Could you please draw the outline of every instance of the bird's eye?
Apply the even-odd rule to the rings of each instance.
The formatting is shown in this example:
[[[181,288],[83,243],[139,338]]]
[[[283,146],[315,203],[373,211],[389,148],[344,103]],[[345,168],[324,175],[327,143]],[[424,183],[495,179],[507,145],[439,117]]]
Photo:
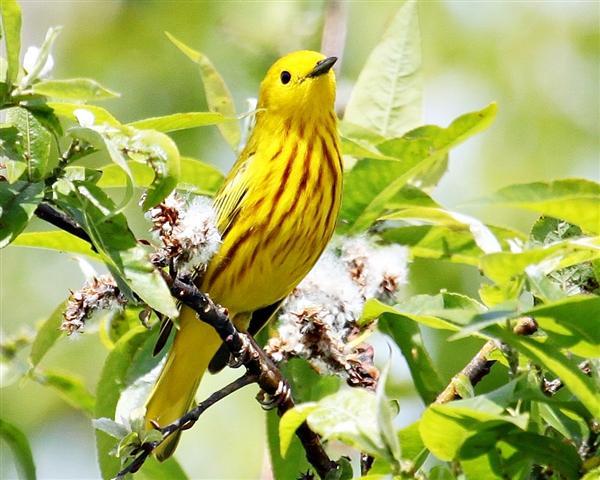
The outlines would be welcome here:
[[[280,77],[282,83],[285,84],[289,83],[291,79],[291,75],[290,72],[286,71],[282,71]]]

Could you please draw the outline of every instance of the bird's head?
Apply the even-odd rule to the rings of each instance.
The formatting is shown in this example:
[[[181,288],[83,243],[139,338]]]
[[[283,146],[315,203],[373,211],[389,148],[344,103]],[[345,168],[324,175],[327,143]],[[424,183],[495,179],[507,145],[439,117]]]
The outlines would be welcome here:
[[[335,97],[335,77],[332,67],[336,61],[337,57],[326,57],[320,53],[312,51],[298,51],[289,54],[276,61],[269,70],[261,85],[258,106],[270,113],[286,116],[305,115],[303,114],[316,115],[320,112],[329,113],[333,108]]]

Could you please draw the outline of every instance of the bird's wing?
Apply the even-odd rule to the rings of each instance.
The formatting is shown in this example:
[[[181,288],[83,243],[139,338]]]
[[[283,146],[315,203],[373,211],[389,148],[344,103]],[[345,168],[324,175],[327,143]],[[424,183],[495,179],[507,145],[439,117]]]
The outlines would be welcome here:
[[[247,173],[248,167],[253,160],[254,154],[249,153],[247,148],[240,156],[225,179],[221,188],[215,197],[214,205],[217,213],[217,227],[223,239],[225,237],[239,212],[244,198],[247,193],[250,183],[250,179]]]

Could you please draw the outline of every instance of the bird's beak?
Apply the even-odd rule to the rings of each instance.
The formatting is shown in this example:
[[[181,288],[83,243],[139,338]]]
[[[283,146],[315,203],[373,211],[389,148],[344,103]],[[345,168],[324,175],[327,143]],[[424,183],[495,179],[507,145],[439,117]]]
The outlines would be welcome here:
[[[307,76],[309,78],[313,78],[327,73],[333,66],[337,60],[337,57],[328,57],[318,62],[314,68]]]

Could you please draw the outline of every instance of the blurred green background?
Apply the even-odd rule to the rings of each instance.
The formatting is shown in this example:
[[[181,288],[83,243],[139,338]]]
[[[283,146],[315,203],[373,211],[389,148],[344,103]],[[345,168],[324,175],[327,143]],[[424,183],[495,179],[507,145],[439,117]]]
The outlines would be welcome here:
[[[526,229],[535,216],[503,210],[487,210],[470,206],[465,203],[509,183],[575,176],[600,179],[600,15],[597,2],[556,2],[431,1],[419,3],[423,46],[424,122],[446,125],[459,114],[480,108],[494,100],[499,103],[499,115],[492,128],[452,152],[449,171],[433,195],[447,207],[475,215],[486,221]],[[43,1],[23,0],[23,46],[40,45],[49,26],[64,25],[54,51],[56,78],[88,76],[121,93],[123,97],[102,103],[122,121],[177,112],[207,110],[196,68],[164,36],[165,29],[209,56],[228,82],[240,112],[246,109],[245,98],[256,95],[261,76],[279,55],[297,49],[319,49],[325,2],[142,1],[132,0]],[[1,415],[29,434],[40,478],[98,478],[93,433],[86,418],[68,407],[52,392],[28,381],[0,389]],[[207,413],[195,428],[184,435],[177,456],[191,478],[260,478],[265,461],[264,415],[253,399],[251,388],[227,400]],[[84,281],[76,261],[62,254],[9,247],[0,253],[0,315],[2,335],[14,334],[46,318],[69,293]],[[341,71],[338,75],[340,105],[344,104],[364,61],[400,2],[349,2],[348,34]],[[106,352],[94,334],[65,339],[47,357],[44,365],[81,374],[92,392]],[[420,260],[412,265],[410,292],[436,293],[442,288],[475,295],[479,279],[476,269]],[[183,154],[209,161],[226,171],[234,159],[215,129],[211,127],[172,134]],[[446,343],[433,334],[430,339],[441,372],[449,378],[478,346],[471,342]],[[418,415],[421,405],[408,392],[400,404],[402,424]],[[16,474],[5,445],[1,445],[0,478],[13,478]],[[228,374],[203,381],[202,392],[207,392],[226,382]],[[399,357],[395,381],[398,388],[408,379]],[[480,388],[491,388],[495,381],[491,375]],[[40,222],[30,228],[46,228]]]

